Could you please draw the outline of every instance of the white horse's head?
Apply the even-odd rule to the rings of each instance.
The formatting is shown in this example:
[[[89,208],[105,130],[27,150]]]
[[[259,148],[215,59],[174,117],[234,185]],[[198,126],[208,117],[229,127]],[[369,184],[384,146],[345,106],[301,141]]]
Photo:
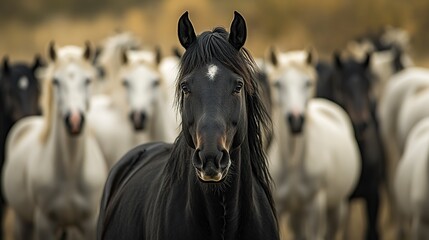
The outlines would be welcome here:
[[[155,108],[159,102],[164,96],[161,88],[162,80],[160,72],[158,70],[158,66],[160,59],[160,54],[158,50],[154,51],[134,51],[125,51],[123,55],[123,63],[120,72],[120,78],[126,90],[129,109],[129,116],[135,130],[144,130],[146,127],[149,120],[154,118],[155,111],[160,111]]]
[[[52,116],[55,112],[63,119],[68,132],[72,135],[77,135],[82,131],[84,124],[85,114],[88,110],[90,97],[90,84],[95,76],[95,71],[91,64],[91,48],[88,42],[84,49],[76,46],[67,46],[57,49],[52,42],[49,49],[49,57],[51,61],[46,72],[43,93],[42,105],[44,114],[47,118],[48,122],[51,121]]]
[[[274,89],[273,91],[274,103],[281,109],[281,113],[289,124],[291,132],[295,134],[302,132],[305,116],[308,101],[315,96],[316,77],[316,73],[314,65],[314,58],[311,51],[297,51],[281,53],[278,53],[272,49],[268,58],[269,70],[268,72],[271,83]]]

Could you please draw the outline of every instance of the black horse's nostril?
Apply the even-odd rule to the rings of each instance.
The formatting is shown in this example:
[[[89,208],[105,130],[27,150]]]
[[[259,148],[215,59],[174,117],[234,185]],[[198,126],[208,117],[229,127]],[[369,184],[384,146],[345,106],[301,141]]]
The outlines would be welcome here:
[[[295,115],[290,113],[286,115],[286,120],[289,124],[289,127],[292,134],[298,134],[302,132],[304,123],[305,122],[305,118],[303,114]]]
[[[203,167],[203,163],[200,155],[200,149],[196,149],[198,150],[195,150],[192,160],[192,162],[195,168],[196,168],[201,171]]]
[[[222,157],[221,155],[220,162],[220,167],[222,170],[228,167],[229,165],[229,155],[228,151],[226,151],[225,149],[221,151]]]

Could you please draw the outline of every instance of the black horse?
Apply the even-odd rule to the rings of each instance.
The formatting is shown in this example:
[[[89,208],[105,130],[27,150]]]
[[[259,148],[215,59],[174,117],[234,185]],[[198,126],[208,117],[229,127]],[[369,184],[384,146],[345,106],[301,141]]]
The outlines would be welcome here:
[[[362,170],[358,184],[350,198],[350,200],[362,198],[366,201],[367,225],[366,240],[375,240],[379,239],[379,232],[377,228],[379,211],[380,197],[380,188],[385,178],[384,168],[385,164],[384,151],[379,131],[376,114],[376,104],[372,100],[370,94],[373,79],[369,68],[371,56],[369,53],[363,62],[359,62],[353,59],[342,60],[338,53],[334,54],[334,65],[325,64],[320,65],[319,76],[321,82],[318,88],[318,96],[323,97],[335,102],[344,108],[350,117],[352,122],[356,138],[362,159]]]
[[[271,121],[260,98],[258,82],[255,76],[255,65],[249,53],[243,47],[247,34],[245,21],[239,13],[235,12],[229,35],[224,28],[217,28],[203,33],[197,37],[186,11],[179,20],[178,33],[180,43],[186,50],[181,59],[176,95],[179,110],[182,116],[182,130],[174,144],[154,143],[139,146],[126,154],[112,169],[106,183],[101,204],[97,235],[98,239],[148,239],[152,240],[233,239],[279,239],[277,221],[271,193],[271,180],[262,143],[262,132],[271,130]]]
[[[38,81],[35,75],[36,71],[43,65],[40,57],[36,56],[33,64],[21,63],[10,65],[8,57],[4,57],[0,77],[0,170],[1,174],[5,155],[5,144],[7,135],[12,126],[21,118],[32,115],[36,115],[40,113],[38,105],[39,91],[40,93]],[[2,225],[3,227],[3,218],[5,206],[5,202],[2,191],[0,191],[0,240],[3,236]]]

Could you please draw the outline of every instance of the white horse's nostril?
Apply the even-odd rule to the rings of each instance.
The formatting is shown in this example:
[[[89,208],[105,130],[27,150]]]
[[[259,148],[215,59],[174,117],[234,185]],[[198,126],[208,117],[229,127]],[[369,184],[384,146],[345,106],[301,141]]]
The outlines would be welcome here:
[[[79,132],[81,124],[82,118],[81,114],[77,111],[72,111],[74,112],[71,112],[69,119],[71,127],[72,132]]]

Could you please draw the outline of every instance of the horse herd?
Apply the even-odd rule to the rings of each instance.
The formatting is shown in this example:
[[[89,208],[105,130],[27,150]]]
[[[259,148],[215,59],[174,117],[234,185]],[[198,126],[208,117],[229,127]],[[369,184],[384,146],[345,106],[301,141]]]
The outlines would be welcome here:
[[[186,11],[180,18],[178,24],[178,40],[185,50],[163,58],[159,49],[143,49],[137,37],[127,32],[108,37],[95,52],[88,42],[83,48],[76,46],[57,47],[53,42],[49,45],[47,64],[38,55],[32,64],[11,64],[6,56],[3,60],[0,83],[2,189],[0,212],[2,217],[7,206],[14,212],[13,235],[15,239],[251,239],[279,239],[279,223],[286,222],[295,239],[335,239],[339,235],[348,240],[349,203],[358,198],[365,201],[367,223],[365,240],[382,239],[378,228],[381,189],[385,187],[388,197],[390,218],[398,223],[398,239],[429,239],[429,195],[429,69],[414,67],[409,54],[408,35],[402,29],[388,28],[378,34],[351,41],[343,51],[334,53],[332,61],[318,60],[314,49],[284,52],[271,47],[263,58],[254,60],[244,46],[247,36],[246,21],[237,11],[228,32],[220,27],[197,35]]]

